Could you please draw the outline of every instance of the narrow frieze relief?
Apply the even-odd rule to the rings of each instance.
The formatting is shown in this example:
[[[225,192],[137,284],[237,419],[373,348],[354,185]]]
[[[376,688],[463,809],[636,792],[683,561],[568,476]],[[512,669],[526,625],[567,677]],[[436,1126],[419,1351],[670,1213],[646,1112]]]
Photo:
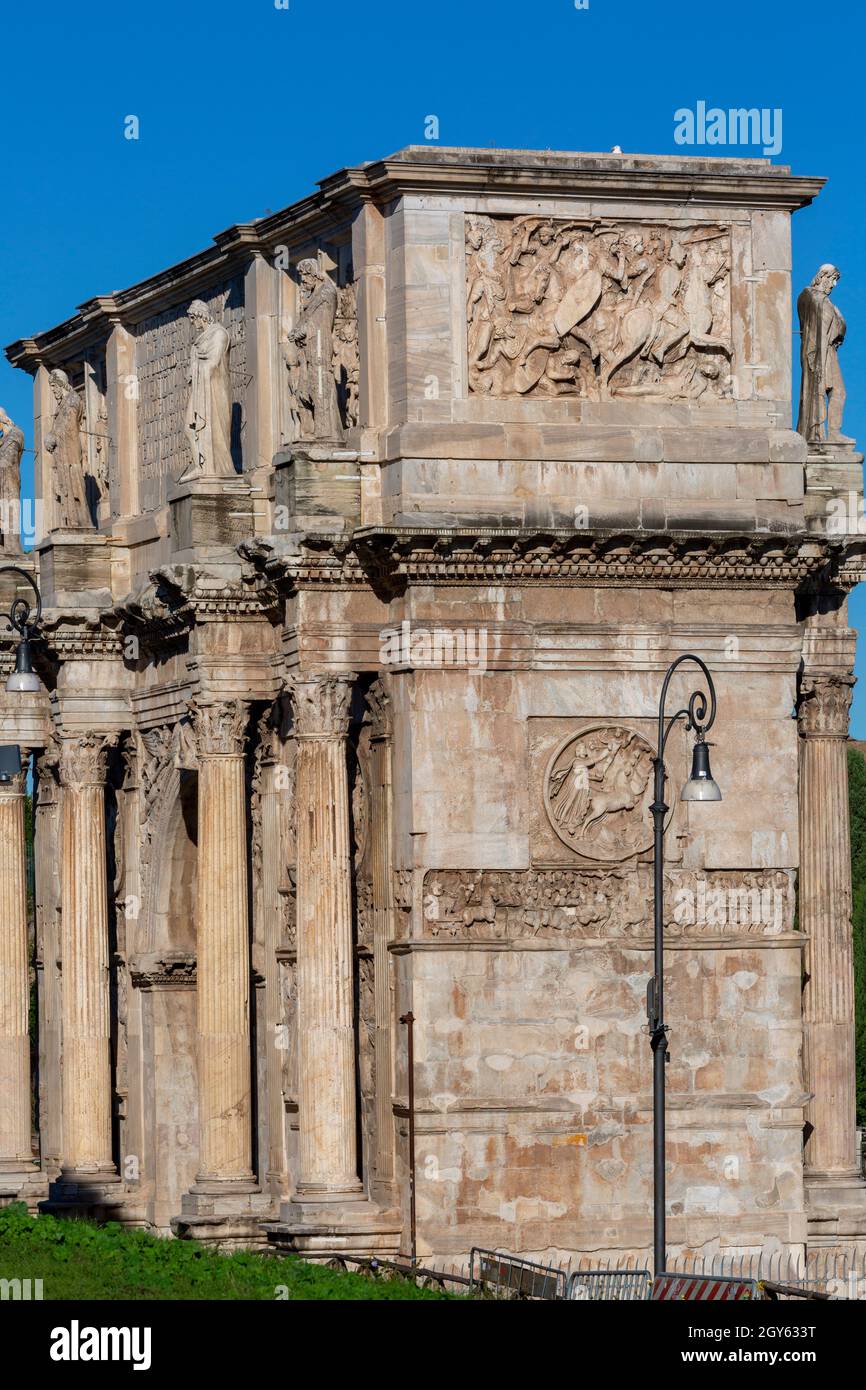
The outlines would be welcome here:
[[[431,939],[502,940],[533,938],[562,940],[586,938],[650,938],[652,934],[652,869],[644,864],[629,871],[574,871],[565,869],[510,871],[429,870],[423,879],[423,937]],[[791,874],[781,870],[701,872],[671,869],[666,876],[666,934],[670,937],[703,937],[774,936],[793,930],[794,896]]]

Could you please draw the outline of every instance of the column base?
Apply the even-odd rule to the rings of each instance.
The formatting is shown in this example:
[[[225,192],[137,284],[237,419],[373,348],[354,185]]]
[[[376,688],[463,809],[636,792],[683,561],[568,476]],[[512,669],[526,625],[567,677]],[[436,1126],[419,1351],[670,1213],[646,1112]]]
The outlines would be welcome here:
[[[854,1169],[827,1173],[807,1173],[805,1179],[808,1232],[807,1240],[810,1253],[818,1251],[830,1253],[866,1255],[866,1182],[858,1170]]]
[[[368,1257],[373,1255],[392,1256],[400,1252],[402,1225],[400,1213],[393,1209],[383,1210],[362,1193],[357,1194],[321,1196],[300,1194],[281,1204],[279,1221],[265,1224],[268,1243],[277,1249],[322,1259],[335,1255]]]
[[[48,1176],[34,1164],[29,1164],[25,1162],[18,1165],[0,1165],[0,1207],[16,1202],[24,1202],[31,1212],[35,1212],[48,1195],[49,1187]]]
[[[114,1218],[125,1200],[126,1194],[125,1186],[117,1172],[110,1168],[102,1168],[95,1166],[81,1169],[62,1168],[57,1179],[49,1183],[47,1199],[40,1203],[40,1211],[52,1215],[84,1218],[98,1222]]]
[[[200,1177],[181,1199],[181,1213],[171,1219],[171,1229],[181,1239],[195,1239],[227,1250],[265,1248],[267,1241],[262,1222],[273,1215],[274,1205],[270,1194],[262,1191],[254,1179],[226,1180]]]

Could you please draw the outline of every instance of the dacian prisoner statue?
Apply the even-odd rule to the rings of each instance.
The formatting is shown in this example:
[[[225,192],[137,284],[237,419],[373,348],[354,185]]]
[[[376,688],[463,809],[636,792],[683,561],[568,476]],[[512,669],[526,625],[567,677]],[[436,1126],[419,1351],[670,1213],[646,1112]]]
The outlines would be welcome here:
[[[333,339],[338,299],[337,287],[314,258],[300,260],[297,267],[300,284],[300,310],[297,322],[283,348],[284,361],[289,374],[290,410],[293,421],[297,419],[301,438],[334,441],[342,439],[343,430],[339,409],[337,385],[333,369],[334,345]]]
[[[24,444],[24,433],[11,419],[5,410],[0,406],[0,533],[0,544],[7,552],[11,550],[20,551],[20,462]]]
[[[801,394],[797,431],[811,443],[852,443],[840,430],[846,395],[838,358],[838,350],[844,340],[846,329],[845,319],[829,297],[840,278],[840,272],[833,264],[822,264],[808,287],[801,292],[797,303],[801,337]]]
[[[231,454],[231,401],[229,363],[229,334],[223,325],[215,321],[207,305],[201,299],[190,303],[187,313],[192,325],[193,335],[190,351],[189,392],[186,416],[187,437],[192,455],[191,463],[181,476],[184,481],[199,477],[231,477],[236,473]]]
[[[56,509],[55,524],[62,529],[94,529],[87,498],[81,436],[84,407],[65,370],[55,369],[50,372],[50,383],[55,402],[55,408],[51,428],[45,439],[45,449],[53,458],[54,497]]]

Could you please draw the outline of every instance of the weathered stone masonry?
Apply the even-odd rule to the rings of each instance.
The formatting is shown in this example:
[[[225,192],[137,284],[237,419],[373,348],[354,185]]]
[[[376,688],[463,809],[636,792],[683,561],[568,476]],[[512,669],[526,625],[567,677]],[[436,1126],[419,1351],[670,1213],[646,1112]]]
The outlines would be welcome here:
[[[668,828],[669,1240],[673,1250],[847,1248],[866,1242],[866,1205],[855,1156],[852,968],[845,751],[856,634],[847,627],[846,594],[863,575],[863,539],[827,526],[832,507],[862,493],[860,454],[821,419],[824,379],[811,379],[808,439],[791,430],[790,218],[822,185],[764,162],[424,148],[334,174],[298,205],[220,234],[211,248],[131,289],[88,300],[70,320],[6,350],[33,378],[40,544],[26,557],[44,594],[39,696],[0,695],[0,736],[32,756],[35,777],[39,1150],[31,1153],[22,782],[0,789],[0,1068],[9,1100],[0,1131],[0,1195],[225,1244],[273,1244],[311,1253],[408,1249],[406,1011],[414,1014],[419,1252],[445,1263],[482,1244],[528,1255],[644,1253],[650,1244],[651,1110],[645,991],[651,963],[650,772],[659,684],[671,660],[692,649],[709,664],[720,696],[713,757],[722,806],[674,803]],[[799,305],[804,332],[835,310],[826,266]],[[669,743],[671,786],[686,776],[686,739]]]

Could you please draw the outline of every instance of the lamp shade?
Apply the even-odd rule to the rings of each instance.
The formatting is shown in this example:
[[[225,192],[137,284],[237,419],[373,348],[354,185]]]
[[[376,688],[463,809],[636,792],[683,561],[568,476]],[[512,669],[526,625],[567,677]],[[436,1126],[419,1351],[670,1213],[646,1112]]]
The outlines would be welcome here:
[[[682,801],[722,801],[722,794],[711,773],[708,744],[701,740],[695,744],[690,778],[683,786],[680,796]]]
[[[23,637],[17,648],[15,669],[8,677],[5,688],[8,693],[38,693],[42,688],[39,676],[33,671],[31,646],[28,637]]]

